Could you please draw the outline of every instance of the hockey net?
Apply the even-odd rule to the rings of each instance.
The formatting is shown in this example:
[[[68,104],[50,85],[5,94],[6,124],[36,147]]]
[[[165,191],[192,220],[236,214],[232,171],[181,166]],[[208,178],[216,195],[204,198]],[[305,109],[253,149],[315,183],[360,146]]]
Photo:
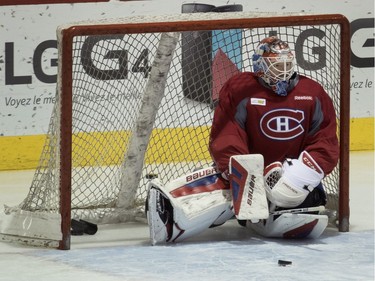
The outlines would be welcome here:
[[[339,231],[348,231],[349,208],[348,203],[348,137],[349,115],[349,31],[347,19],[340,15],[295,15],[279,16],[270,14],[238,13],[198,13],[162,17],[138,17],[121,20],[70,25],[58,28],[59,56],[59,70],[56,102],[50,122],[47,139],[27,197],[19,206],[6,208],[0,231],[5,236],[20,237],[19,241],[30,240],[45,245],[66,249],[70,248],[70,219],[75,218],[97,223],[112,223],[145,219],[144,206],[147,190],[147,181],[157,175],[164,183],[201,167],[213,165],[207,147],[214,105],[221,87],[228,78],[240,71],[252,71],[251,56],[259,41],[265,37],[275,35],[289,42],[296,55],[297,71],[321,83],[332,98],[336,112],[341,151],[339,164],[324,181],[328,196],[328,205],[338,223]],[[29,223],[26,230],[25,222]]]

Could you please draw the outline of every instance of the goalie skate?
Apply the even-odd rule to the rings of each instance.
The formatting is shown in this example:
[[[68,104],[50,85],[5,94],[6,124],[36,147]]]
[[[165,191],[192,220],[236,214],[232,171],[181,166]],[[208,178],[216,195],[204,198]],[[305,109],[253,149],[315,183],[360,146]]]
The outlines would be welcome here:
[[[247,226],[251,229],[262,236],[266,237],[275,238],[309,238],[314,239],[319,238],[324,231],[328,224],[328,216],[324,215],[315,214],[297,213],[284,213],[276,215],[271,214],[267,220],[262,220],[259,222],[254,224],[249,221],[247,222]]]

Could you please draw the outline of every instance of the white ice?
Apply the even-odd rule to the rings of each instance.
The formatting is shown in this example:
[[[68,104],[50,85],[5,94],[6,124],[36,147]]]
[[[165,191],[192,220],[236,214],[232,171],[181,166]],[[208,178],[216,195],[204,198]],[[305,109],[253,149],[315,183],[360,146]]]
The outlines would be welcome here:
[[[73,236],[71,250],[67,251],[22,246],[11,243],[0,242],[0,280],[9,281],[51,281],[73,281],[92,280],[96,281],[135,280],[176,280],[180,281],[189,280],[262,280],[324,281],[331,280],[374,280],[374,152],[350,152],[350,203],[351,209],[350,224],[350,232],[341,233],[332,228],[327,229],[319,240],[284,240],[259,238],[233,221],[228,222],[222,226],[208,230],[203,234],[182,243],[165,246],[150,246],[147,226],[142,224],[129,224],[100,226],[96,236]],[[33,171],[15,171],[13,172],[0,172],[0,205],[17,205],[25,196],[33,175]],[[293,261],[290,266],[278,266],[279,259]]]

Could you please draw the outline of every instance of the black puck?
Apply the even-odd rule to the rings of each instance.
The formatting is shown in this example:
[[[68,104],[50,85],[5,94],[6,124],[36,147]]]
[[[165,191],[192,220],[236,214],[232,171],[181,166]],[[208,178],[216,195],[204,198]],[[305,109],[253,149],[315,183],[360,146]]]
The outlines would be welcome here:
[[[278,260],[278,265],[281,266],[285,266],[293,264],[292,263],[292,261],[282,260]]]

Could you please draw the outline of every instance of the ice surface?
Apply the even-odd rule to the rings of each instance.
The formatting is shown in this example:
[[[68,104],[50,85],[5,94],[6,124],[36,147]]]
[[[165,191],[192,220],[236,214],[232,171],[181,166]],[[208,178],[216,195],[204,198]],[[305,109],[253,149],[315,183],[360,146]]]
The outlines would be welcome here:
[[[200,280],[289,280],[374,280],[374,152],[351,152],[350,161],[350,184],[351,224],[349,233],[340,233],[333,229],[327,229],[319,240],[293,240],[265,239],[256,236],[248,230],[239,226],[236,221],[230,221],[222,226],[208,230],[203,234],[182,243],[164,246],[150,246],[148,238],[148,228],[141,224],[129,224],[100,226],[97,234],[93,236],[76,236],[72,238],[72,248],[68,251],[35,248],[0,242],[0,280],[8,281],[17,280],[59,281],[92,280],[98,281],[127,280]],[[31,171],[0,172],[0,204],[16,205],[26,196],[27,186],[33,175]],[[293,261],[290,266],[278,266],[278,259]]]

